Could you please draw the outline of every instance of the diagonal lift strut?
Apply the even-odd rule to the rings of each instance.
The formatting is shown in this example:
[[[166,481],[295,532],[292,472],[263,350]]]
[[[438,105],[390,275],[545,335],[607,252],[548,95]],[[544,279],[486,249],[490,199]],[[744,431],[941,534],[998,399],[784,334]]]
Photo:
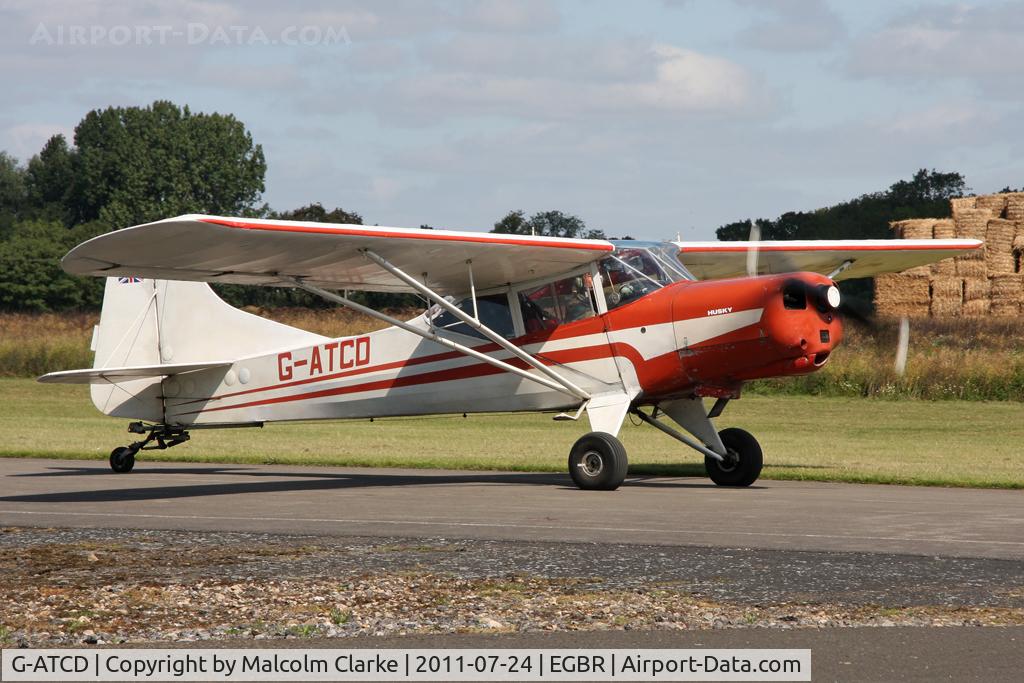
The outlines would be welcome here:
[[[542,373],[562,387],[562,391],[583,400],[591,398],[588,392],[553,370],[533,356],[512,343],[432,290],[385,259],[371,250],[367,249],[363,252],[370,260],[451,313],[462,322],[477,330],[491,341]]]
[[[557,391],[585,400],[589,399],[589,395],[583,392],[583,396],[568,390],[564,385],[505,362],[454,341],[440,336],[429,330],[424,330],[369,307],[359,304],[334,292],[310,285],[297,278],[288,278],[295,286],[323,298],[400,328],[443,346],[447,347],[503,370],[520,376]]]

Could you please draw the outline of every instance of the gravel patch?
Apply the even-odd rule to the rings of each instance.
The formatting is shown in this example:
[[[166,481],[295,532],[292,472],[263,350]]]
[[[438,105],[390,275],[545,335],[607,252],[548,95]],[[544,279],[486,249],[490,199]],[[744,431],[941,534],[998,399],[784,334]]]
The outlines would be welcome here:
[[[653,546],[418,539],[333,538],[261,534],[85,529],[15,528],[0,529],[0,644],[35,646],[232,639],[309,638],[429,633],[771,627],[990,625],[1024,624],[1024,565],[998,560],[886,555]]]

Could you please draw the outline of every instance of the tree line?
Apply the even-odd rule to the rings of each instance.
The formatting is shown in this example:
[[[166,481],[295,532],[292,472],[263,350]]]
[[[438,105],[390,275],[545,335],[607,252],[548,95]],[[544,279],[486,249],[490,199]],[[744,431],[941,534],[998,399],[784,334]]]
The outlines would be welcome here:
[[[949,214],[949,198],[966,195],[970,191],[961,173],[921,169],[909,180],[900,180],[885,190],[871,193],[831,206],[809,211],[789,211],[774,219],[761,218],[738,221],[721,226],[716,232],[718,240],[747,240],[753,226],[758,225],[762,240],[839,239],[880,239],[891,238],[890,221],[918,218],[943,217]]]
[[[230,114],[198,113],[164,100],[145,107],[110,107],[89,112],[76,126],[71,143],[62,134],[51,137],[39,152],[25,163],[0,150],[0,310],[17,311],[95,310],[101,303],[103,279],[73,277],[60,270],[59,259],[77,243],[112,230],[189,213],[355,224],[363,224],[362,214],[338,207],[328,210],[318,202],[290,210],[275,210],[261,200],[265,187],[266,160],[263,152],[243,123]],[[921,169],[909,180],[896,182],[887,189],[814,211],[785,213],[774,219],[748,219],[721,226],[716,232],[720,240],[746,240],[754,223],[760,227],[762,239],[891,238],[887,224],[892,220],[946,215],[948,198],[969,192],[962,174]],[[513,209],[495,223],[490,232],[580,238],[606,238],[603,230],[589,228],[580,217],[556,210],[532,213]],[[216,290],[232,304],[266,307],[326,305],[322,301],[298,289],[220,285]],[[403,307],[422,303],[412,295],[353,293],[353,298],[376,307]]]
[[[60,258],[77,243],[112,230],[189,213],[355,224],[363,224],[363,215],[340,207],[328,210],[320,202],[285,211],[275,210],[261,200],[265,187],[266,162],[263,150],[243,124],[232,115],[199,113],[167,101],[158,101],[147,107],[109,107],[88,112],[75,128],[71,143],[62,134],[51,137],[37,154],[23,164],[9,154],[0,150],[0,311],[57,311],[97,309],[101,302],[103,279],[73,277],[60,270]],[[604,237],[601,231],[588,229],[581,218],[558,211],[539,212],[530,216],[516,209],[494,224],[493,232],[580,237]],[[218,285],[218,292],[233,304],[267,307],[325,305],[318,299],[296,289]],[[371,306],[401,307],[420,303],[410,295],[359,293],[352,296]]]

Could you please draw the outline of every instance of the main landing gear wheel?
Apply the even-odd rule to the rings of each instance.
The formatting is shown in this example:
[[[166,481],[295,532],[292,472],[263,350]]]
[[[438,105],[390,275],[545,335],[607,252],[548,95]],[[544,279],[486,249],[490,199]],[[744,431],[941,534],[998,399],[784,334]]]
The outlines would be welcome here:
[[[628,464],[625,448],[617,438],[605,432],[591,432],[580,438],[571,449],[568,461],[569,472],[573,481],[581,490],[616,490],[626,477]]]
[[[110,455],[109,461],[111,469],[116,473],[128,473],[134,468],[136,451],[130,447],[118,447],[113,450]]]
[[[757,480],[764,464],[761,448],[755,438],[747,431],[737,428],[727,428],[718,433],[727,451],[725,463],[705,455],[705,465],[708,476],[716,484],[722,486],[749,486]]]

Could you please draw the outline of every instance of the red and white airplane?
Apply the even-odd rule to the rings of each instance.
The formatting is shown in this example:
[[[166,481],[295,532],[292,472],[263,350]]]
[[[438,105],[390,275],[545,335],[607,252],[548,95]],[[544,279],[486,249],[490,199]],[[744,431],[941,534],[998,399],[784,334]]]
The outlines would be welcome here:
[[[981,247],[977,240],[912,240],[704,243],[612,241],[244,219],[189,215],[119,230],[81,243],[61,263],[68,273],[107,277],[100,323],[93,336],[94,368],[46,374],[40,382],[90,383],[93,403],[106,415],[135,419],[128,429],[146,438],[111,452],[110,464],[115,472],[130,472],[139,450],[170,447],[188,440],[191,429],[260,426],[271,421],[356,418],[498,411],[564,411],[554,419],[577,420],[585,413],[592,429],[571,447],[568,470],[579,488],[613,490],[627,475],[627,455],[616,435],[629,412],[703,454],[709,477],[719,485],[748,486],[760,475],[763,454],[755,438],[741,429],[716,430],[712,421],[748,380],[811,373],[825,364],[843,336],[837,280],[903,270]],[[353,337],[331,339],[243,312],[224,303],[206,282],[297,287],[389,323],[392,327]],[[405,322],[349,300],[348,290],[416,293],[429,303],[424,314]],[[716,399],[709,411],[702,402],[705,397]],[[663,415],[687,433],[662,422]]]

